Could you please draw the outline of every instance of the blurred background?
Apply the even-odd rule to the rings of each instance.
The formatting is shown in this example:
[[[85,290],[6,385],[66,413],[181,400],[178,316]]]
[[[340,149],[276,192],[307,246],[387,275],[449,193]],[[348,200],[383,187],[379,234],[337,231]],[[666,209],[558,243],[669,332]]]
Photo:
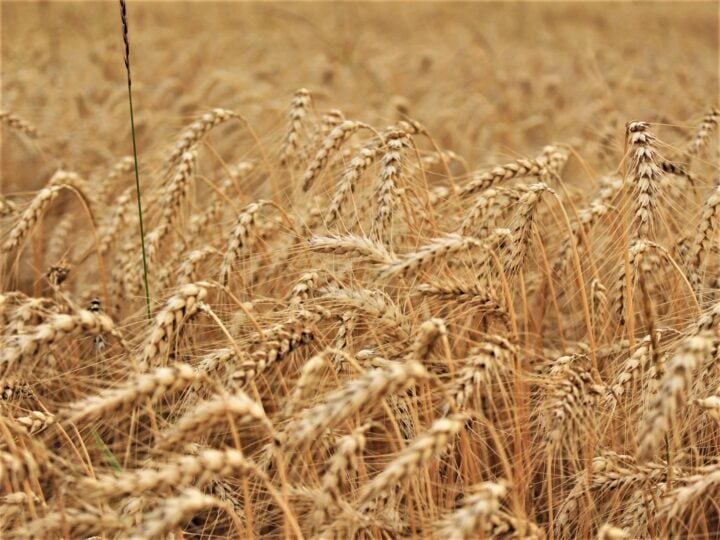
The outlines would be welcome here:
[[[692,128],[718,97],[718,15],[716,2],[618,3],[614,2],[484,3],[335,3],[131,2],[128,6],[136,118],[141,165],[166,147],[182,127],[213,106],[231,108],[244,115],[269,147],[276,148],[287,123],[285,117],[293,91],[304,86],[312,92],[317,110],[340,109],[349,117],[383,127],[405,114],[425,124],[440,146],[464,156],[471,169],[537,153],[542,146],[553,142],[587,143],[605,137],[609,144],[622,145],[623,124],[635,118],[668,125],[659,138],[670,143]],[[2,2],[2,108],[26,118],[44,135],[44,149],[3,146],[2,192],[39,188],[58,164],[88,176],[97,167],[107,167],[130,151],[126,87],[118,6],[116,2]],[[222,144],[244,144],[240,134]]]

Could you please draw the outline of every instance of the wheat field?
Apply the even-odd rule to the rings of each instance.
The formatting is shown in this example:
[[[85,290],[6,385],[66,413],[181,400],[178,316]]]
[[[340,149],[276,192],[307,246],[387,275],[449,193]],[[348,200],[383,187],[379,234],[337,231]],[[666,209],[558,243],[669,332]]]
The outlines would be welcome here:
[[[136,177],[120,11],[116,2],[1,3],[0,321],[0,538],[43,538],[522,539],[720,538],[720,181],[718,177],[718,13],[716,2],[610,3],[265,3],[131,2],[126,12],[137,157]]]

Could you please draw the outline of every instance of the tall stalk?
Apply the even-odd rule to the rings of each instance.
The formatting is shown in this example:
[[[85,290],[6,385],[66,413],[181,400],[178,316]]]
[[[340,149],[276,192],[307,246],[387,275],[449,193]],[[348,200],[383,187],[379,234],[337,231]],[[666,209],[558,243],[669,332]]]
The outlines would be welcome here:
[[[144,281],[146,302],[148,319],[152,318],[150,302],[150,295],[149,291],[147,261],[145,245],[142,207],[137,154],[131,86],[130,52],[128,32],[127,13],[126,0],[119,0],[124,44],[125,46],[124,60],[126,68],[131,128],[133,148],[134,164],[139,222],[140,228]]]

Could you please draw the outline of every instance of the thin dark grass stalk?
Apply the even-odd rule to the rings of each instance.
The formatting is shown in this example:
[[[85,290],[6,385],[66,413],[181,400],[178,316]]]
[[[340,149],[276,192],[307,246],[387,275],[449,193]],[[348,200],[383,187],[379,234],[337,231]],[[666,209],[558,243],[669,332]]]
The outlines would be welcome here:
[[[129,107],[131,127],[133,150],[134,168],[136,184],[136,188],[141,244],[146,305],[148,321],[152,319],[152,315],[148,279],[148,272],[142,207],[138,163],[135,126],[132,97],[132,90],[130,60],[130,52],[126,0],[119,0],[124,44],[125,48],[124,55],[124,61],[126,69]]]

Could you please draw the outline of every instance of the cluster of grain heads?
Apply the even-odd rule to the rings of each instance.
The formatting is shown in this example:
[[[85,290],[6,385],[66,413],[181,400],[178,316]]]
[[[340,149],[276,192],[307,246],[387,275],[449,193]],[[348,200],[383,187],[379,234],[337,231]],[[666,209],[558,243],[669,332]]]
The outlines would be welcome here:
[[[311,357],[303,366],[299,377],[287,403],[285,409],[285,416],[290,417],[306,400],[310,400],[313,394],[319,386],[321,382],[321,374],[329,367],[329,359],[332,353],[330,350],[325,350]]]
[[[198,280],[199,276],[198,277],[199,266],[207,259],[214,255],[221,255],[215,248],[209,247],[190,252],[180,265],[177,272],[177,281],[178,285],[185,285]]]
[[[436,420],[427,431],[423,433],[411,442],[409,446],[398,455],[377,475],[364,486],[358,498],[358,506],[362,509],[368,506],[376,499],[387,493],[390,489],[409,481],[414,477],[416,472],[443,451],[454,439],[463,428],[469,417],[462,415],[453,415]]]
[[[176,171],[164,189],[160,199],[161,215],[155,227],[145,235],[146,256],[148,264],[154,266],[166,239],[172,230],[172,226],[177,225],[184,202],[187,198],[190,183],[194,174],[196,157],[195,152],[189,151],[182,153],[176,166]],[[142,266],[135,256],[127,255],[123,267],[123,280],[125,284],[125,293],[129,295],[138,294],[140,283],[140,270]],[[159,274],[159,282],[163,285],[163,276],[167,274],[167,269],[163,268],[164,274]],[[130,244],[129,248],[133,249],[133,244]]]
[[[0,497],[0,522],[5,523],[8,528],[13,527],[23,516],[27,508],[31,506],[44,509],[46,505],[43,502],[37,495],[18,491],[19,492],[11,492],[4,496]]]
[[[214,507],[227,508],[227,505],[215,497],[206,494],[195,488],[185,488],[178,496],[165,499],[157,509],[142,517],[142,523],[128,536],[133,540],[141,540],[162,537],[200,512]]]
[[[8,198],[0,196],[1,251],[8,256],[0,296],[0,537],[150,538],[170,536],[294,538],[650,538],[711,536],[717,522],[720,393],[717,235],[720,193],[711,171],[718,111],[711,111],[694,135],[680,139],[685,116],[669,111],[652,128],[645,122],[588,124],[584,135],[544,148],[535,135],[569,124],[544,121],[550,110],[524,124],[513,123],[514,113],[475,127],[460,138],[451,123],[427,117],[436,134],[409,118],[404,98],[391,114],[404,119],[380,130],[330,110],[320,118],[308,90],[299,89],[283,119],[261,141],[242,117],[228,109],[213,109],[188,126],[170,148],[154,144],[143,152],[150,279],[157,303],[154,317],[142,318],[134,297],[142,283],[133,188],[124,184],[135,160],[115,160],[116,149],[89,148],[77,171],[95,171],[88,178],[62,169],[25,201],[11,165]],[[502,163],[533,146],[542,151],[489,169],[470,167],[453,143],[460,143],[481,163]],[[34,133],[15,117],[0,112],[0,123],[27,135]],[[269,107],[245,107],[254,125],[273,115]],[[90,213],[69,212],[61,190],[68,190]],[[252,140],[220,127],[234,119],[242,121]],[[211,77],[202,95],[214,100],[224,85]],[[502,142],[482,140],[484,131],[513,134]],[[101,281],[111,286],[101,308],[95,298]],[[17,178],[42,177],[31,161]],[[546,83],[521,74],[529,90]],[[288,177],[282,193],[273,183],[277,174]],[[114,269],[111,281],[98,266],[104,261]],[[670,147],[687,150],[669,159],[662,154]],[[613,150],[597,155],[597,140]],[[354,114],[375,115],[347,104]]]
[[[473,206],[466,214],[460,227],[460,233],[467,236],[475,236],[479,238],[485,237],[496,225],[497,221],[510,204],[516,203],[520,197],[520,193],[518,189],[508,188],[488,188],[479,194]]]
[[[561,177],[564,169],[571,155],[571,148],[567,145],[548,145],[543,148],[541,159],[544,159],[547,164],[547,172],[550,177],[557,179]]]
[[[509,253],[505,267],[505,273],[509,275],[513,275],[520,269],[531,238],[531,233],[537,211],[538,206],[544,193],[555,193],[544,183],[537,183],[528,187],[527,192],[520,197],[517,203],[518,207],[511,230],[512,240],[508,245]]]
[[[134,187],[129,187],[119,194],[113,202],[114,211],[103,225],[99,232],[100,238],[99,253],[104,256],[108,252],[123,226],[130,224],[130,216],[132,211],[133,193]]]
[[[572,537],[573,533],[577,531],[578,519],[582,517],[581,508],[587,502],[583,495],[587,493],[593,496],[598,505],[605,504],[604,499],[599,498],[605,493],[614,493],[623,496],[657,486],[667,479],[668,475],[677,475],[679,471],[675,468],[669,468],[667,464],[662,462],[658,463],[653,462],[638,464],[632,456],[617,453],[610,451],[604,451],[592,459],[590,470],[581,470],[575,476],[572,488],[561,503],[555,522],[555,534],[564,537]]]
[[[297,306],[309,298],[313,293],[316,287],[319,277],[317,272],[304,272],[299,278],[293,287],[290,292],[289,305],[292,306]]]
[[[373,263],[380,264],[390,264],[394,261],[391,255],[384,245],[380,244],[365,236],[347,235],[343,236],[314,236],[309,239],[309,248],[314,251],[321,253],[359,257]]]
[[[53,314],[44,323],[28,328],[22,333],[11,337],[4,345],[0,358],[0,373],[6,374],[13,370],[18,369],[18,364],[39,356],[51,346],[67,336],[81,333],[91,336],[97,336],[103,333],[112,334],[114,330],[114,325],[111,319],[105,314],[88,310],[80,310],[73,314]]]
[[[560,277],[567,267],[572,253],[573,245],[579,248],[583,246],[582,237],[589,234],[591,228],[602,218],[610,212],[611,207],[599,198],[592,201],[589,207],[581,209],[577,213],[578,219],[573,221],[571,225],[573,233],[573,236],[564,240],[560,252],[557,263],[553,267],[553,276]]]
[[[655,138],[649,130],[649,123],[636,121],[627,123],[626,132],[630,155],[630,164],[628,172],[633,191],[634,209],[634,218],[633,222],[638,238],[647,239],[654,234],[655,223],[658,203],[659,182],[663,172],[658,165],[657,152],[655,148]]]
[[[124,156],[114,164],[106,175],[100,182],[100,190],[98,196],[98,200],[104,204],[108,202],[108,198],[110,194],[116,192],[116,184],[120,182],[123,176],[127,175],[134,172],[134,160],[133,156]]]
[[[457,255],[475,248],[484,247],[484,243],[474,237],[465,237],[452,233],[444,237],[433,239],[430,243],[420,247],[417,251],[402,255],[396,260],[388,264],[380,265],[379,272],[381,279],[389,279],[397,276],[402,277],[414,275],[436,263],[447,262],[453,255]]]
[[[195,152],[189,151],[183,153],[180,157],[176,170],[164,190],[161,202],[162,213],[159,222],[155,228],[157,238],[153,240],[158,244],[167,233],[169,228],[177,219],[183,204],[187,197],[195,170],[197,157]]]
[[[688,166],[692,158],[699,156],[707,146],[713,131],[717,128],[720,117],[720,109],[714,107],[705,115],[694,136],[688,144],[683,154],[683,159]]]
[[[90,538],[106,533],[120,534],[126,530],[127,525],[123,517],[112,511],[102,511],[89,505],[85,509],[67,508],[62,511],[49,512],[42,517],[12,531],[10,537],[21,538],[59,537],[64,535],[74,538]]]
[[[478,395],[486,398],[488,403],[494,403],[497,392],[496,387],[503,373],[510,371],[509,365],[513,352],[505,347],[496,345],[492,343],[485,343],[472,349],[469,356],[464,360],[455,377],[449,384],[449,394],[456,407],[469,408],[472,397]]]
[[[232,268],[241,255],[251,244],[256,223],[258,212],[269,202],[261,200],[250,204],[241,211],[229,235],[224,253],[224,256],[220,270],[220,280],[224,285],[228,284]]]
[[[168,157],[167,164],[168,168],[174,166],[186,152],[190,151],[213,127],[220,125],[234,118],[242,118],[232,110],[216,108],[211,111],[202,115],[185,130],[182,133]]]
[[[403,313],[400,309],[386,293],[376,289],[350,289],[327,286],[322,289],[322,295],[319,300],[333,304],[351,308],[357,313],[382,326],[386,329],[403,336],[407,336],[408,332],[405,318]]]
[[[463,498],[460,508],[442,520],[439,525],[437,533],[439,537],[455,540],[468,540],[474,538],[479,534],[486,535],[491,533],[493,515],[499,512],[502,500],[507,496],[507,488],[503,483],[485,482],[469,488],[469,494]]]
[[[332,129],[322,143],[320,148],[315,155],[303,177],[302,182],[302,187],[303,191],[308,191],[314,182],[327,165],[331,158],[341,147],[357,130],[365,125],[359,122],[346,120],[341,123]]]
[[[715,302],[708,310],[701,314],[699,318],[698,318],[694,327],[694,331],[697,333],[712,331],[716,332],[720,330],[720,302]]]
[[[321,116],[319,123],[314,127],[313,143],[309,146],[316,148],[320,147],[329,133],[336,127],[343,123],[346,119],[342,111],[337,109],[331,109]]]
[[[715,497],[720,487],[720,468],[716,465],[701,468],[698,474],[682,477],[682,483],[668,492],[660,509],[660,515],[670,520],[682,520],[689,509],[693,508],[693,503],[698,503],[702,506],[706,504],[711,504],[711,500]]]
[[[417,334],[411,347],[410,356],[415,359],[424,362],[428,359],[437,340],[442,338],[446,338],[448,333],[446,325],[442,319],[434,318],[423,322],[419,327]]]
[[[19,132],[32,139],[37,139],[39,136],[37,129],[27,121],[16,115],[6,111],[0,111],[0,123],[14,130]]]
[[[720,218],[720,187],[717,187],[711,194],[704,203],[702,213],[686,257],[691,275],[697,287],[704,262],[711,253],[713,248],[714,240]]]
[[[623,364],[620,368],[614,383],[610,388],[607,395],[607,402],[614,405],[618,400],[624,399],[634,383],[643,377],[648,375],[649,368],[651,364],[652,354],[652,340],[650,336],[646,336],[640,342],[637,348]]]
[[[364,424],[338,440],[336,445],[336,449],[330,460],[328,467],[321,480],[321,486],[319,495],[315,501],[315,516],[314,521],[317,527],[321,528],[337,516],[341,509],[343,495],[341,490],[344,476],[359,470],[359,462],[366,444],[366,433],[370,428],[371,424]]]
[[[403,150],[409,146],[409,136],[403,131],[393,131],[386,136],[385,144],[387,149],[382,158],[382,167],[380,173],[380,177],[375,190],[376,202],[376,212],[371,226],[370,237],[375,241],[389,244],[388,234],[392,225],[392,217],[398,194],[400,179],[403,172]]]
[[[56,199],[62,189],[67,189],[76,193],[91,214],[89,219],[92,219],[92,211],[97,205],[95,198],[85,181],[75,173],[62,170],[58,170],[52,176],[45,187],[37,193],[14,226],[8,233],[0,251],[6,253],[18,247],[29,234],[48,208],[51,202]]]
[[[171,449],[184,442],[192,441],[203,435],[210,433],[216,426],[230,422],[237,427],[249,422],[254,421],[263,426],[270,435],[274,435],[275,431],[261,405],[255,402],[242,392],[238,390],[233,395],[225,396],[217,396],[213,399],[199,404],[189,413],[177,421],[170,430],[162,434],[158,444],[160,448]]]
[[[238,370],[232,374],[233,383],[242,387],[258,375],[264,373],[269,367],[282,360],[299,347],[312,341],[315,333],[314,325],[326,315],[317,311],[310,311],[301,309],[294,313],[284,322],[265,331],[261,337],[262,342],[251,352],[248,359],[241,363]]]
[[[565,444],[570,445],[579,444],[587,433],[591,433],[595,425],[595,419],[596,407],[604,393],[604,388],[594,382],[593,378],[589,371],[570,365],[560,371],[553,385],[548,437],[548,446],[551,451],[556,452],[559,446]]]
[[[427,378],[428,374],[425,368],[415,360],[399,364],[390,364],[385,368],[373,369],[348,382],[341,388],[327,395],[324,401],[313,407],[298,412],[295,417],[280,435],[280,441],[298,447],[310,444],[326,429],[339,424],[362,408],[376,406],[387,396],[413,386],[416,382]]]
[[[638,281],[640,273],[647,272],[648,266],[643,264],[646,258],[653,262],[653,255],[657,255],[660,260],[664,260],[672,266],[672,260],[666,249],[656,243],[644,240],[636,240],[629,248],[627,260],[619,262],[615,288],[614,312],[618,315],[621,325],[627,323],[631,314],[627,308],[631,300],[633,292]]]
[[[671,161],[665,160],[660,163],[661,170],[666,173],[661,179],[660,185],[663,189],[668,188],[671,192],[673,196],[683,195],[677,188],[677,183],[671,181],[668,177],[668,175],[672,175],[679,179],[683,180],[691,189],[695,189],[697,185],[697,180],[694,175],[687,171],[682,165]]]
[[[493,186],[498,183],[521,177],[542,177],[547,171],[547,161],[544,157],[536,159],[518,159],[517,161],[495,167],[490,170],[477,173],[460,189],[460,196],[466,196],[471,195],[482,191]]]
[[[311,95],[307,89],[301,88],[295,92],[288,115],[289,119],[289,126],[280,153],[280,165],[283,167],[290,165],[298,156],[303,128],[304,121],[311,104]]]
[[[220,348],[203,355],[198,361],[195,369],[200,374],[206,374],[211,376],[219,372],[227,373],[225,372],[238,361],[238,357],[236,351],[231,348]]]
[[[377,141],[373,141],[368,144],[359,150],[358,154],[352,159],[348,165],[347,169],[339,179],[327,213],[325,219],[327,227],[332,226],[336,221],[340,219],[341,213],[347,200],[354,191],[358,182],[363,174],[374,162],[380,153],[381,147]]]
[[[637,454],[639,459],[646,460],[652,456],[665,437],[673,444],[677,433],[677,428],[674,424],[676,416],[685,402],[692,383],[693,374],[697,368],[710,358],[712,352],[716,346],[714,334],[704,333],[687,338],[670,361],[657,393],[649,404],[639,433]]]
[[[450,279],[441,283],[422,283],[416,287],[417,292],[424,296],[431,298],[436,298],[444,302],[452,302],[473,307],[481,311],[496,314],[502,318],[503,307],[492,296],[490,292],[477,283],[471,282],[455,282]]]
[[[78,422],[84,419],[96,419],[120,412],[124,409],[135,405],[141,402],[142,398],[147,398],[154,401],[171,392],[183,389],[197,381],[201,377],[193,368],[185,364],[178,364],[167,367],[160,367],[149,373],[142,374],[124,386],[116,388],[110,388],[100,393],[69,405],[62,416],[70,422]]]
[[[239,451],[232,449],[219,450],[215,449],[203,449],[196,455],[182,455],[170,462],[130,472],[123,472],[114,476],[103,476],[86,482],[86,489],[95,496],[113,498],[129,495],[141,495],[149,492],[158,493],[167,490],[184,488],[190,486],[201,487],[215,477],[228,476],[234,474],[263,476],[262,472]]]
[[[58,195],[63,186],[52,185],[54,186],[48,186],[38,192],[12,229],[7,233],[7,237],[2,246],[2,252],[7,253],[20,245],[23,240],[33,228],[49,205]]]
[[[9,451],[0,448],[0,480],[5,486],[10,485],[16,486],[19,488],[27,481],[36,481],[42,475],[51,475],[55,473],[53,465],[50,462],[47,450],[32,444],[28,444],[33,448],[27,449],[15,448]]]
[[[47,186],[65,186],[69,188],[72,188],[80,193],[85,199],[85,200],[93,202],[93,206],[96,206],[94,193],[89,189],[87,181],[78,174],[73,172],[60,169],[54,173],[48,182]]]
[[[15,418],[15,420],[29,435],[33,435],[39,433],[55,423],[56,419],[55,415],[39,411],[30,411],[28,415]]]
[[[141,371],[145,371],[154,364],[162,362],[176,336],[187,320],[198,312],[198,303],[203,301],[207,297],[209,284],[205,282],[198,282],[181,286],[177,292],[168,299],[160,311],[155,315],[151,332],[144,349],[140,365]]]

